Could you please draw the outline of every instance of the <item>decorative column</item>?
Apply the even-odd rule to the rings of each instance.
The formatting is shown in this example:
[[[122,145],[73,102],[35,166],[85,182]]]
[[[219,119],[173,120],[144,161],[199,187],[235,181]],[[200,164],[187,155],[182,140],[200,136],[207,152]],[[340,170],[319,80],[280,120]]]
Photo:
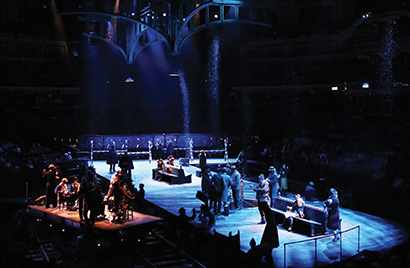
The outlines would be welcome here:
[[[228,141],[227,137],[224,141],[224,145],[225,149],[223,150],[225,150],[224,157],[224,161],[228,161]]]
[[[152,141],[148,141],[149,155],[149,162],[151,165],[152,161],[152,149],[153,145]]]
[[[90,154],[91,166],[93,163],[93,140],[91,140],[90,143]]]

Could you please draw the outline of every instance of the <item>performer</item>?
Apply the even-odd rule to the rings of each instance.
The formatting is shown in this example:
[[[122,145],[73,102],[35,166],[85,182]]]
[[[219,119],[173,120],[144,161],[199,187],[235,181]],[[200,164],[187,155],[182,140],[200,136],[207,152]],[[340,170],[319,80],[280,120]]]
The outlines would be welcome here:
[[[133,161],[130,155],[129,156],[127,152],[125,152],[123,156],[120,158],[119,162],[119,166],[123,171],[124,169],[124,173],[123,175],[127,176],[127,179],[125,180],[132,181],[132,177],[131,170],[134,169]]]
[[[292,230],[293,222],[293,217],[305,218],[304,210],[305,204],[305,203],[300,194],[295,194],[294,196],[295,200],[292,206],[288,206],[284,217],[283,222],[280,226],[284,226],[287,222],[289,222],[289,226],[286,230],[290,231]]]
[[[241,209],[240,191],[241,189],[241,176],[239,172],[237,170],[235,165],[232,165],[231,168],[232,172],[231,177],[232,184],[231,186],[234,202],[236,209]]]
[[[273,207],[275,200],[278,196],[279,184],[279,176],[274,166],[270,166],[269,170],[268,171],[270,172],[268,176],[268,180],[270,189],[269,195],[271,199],[270,207]]]
[[[288,183],[287,176],[288,178],[289,167],[287,166],[283,163],[283,164],[279,171],[280,183],[280,189],[281,195],[286,195],[286,192],[288,188]]]
[[[168,159],[167,165],[171,165],[174,166],[175,157],[174,159],[173,155],[169,155],[167,159]]]
[[[261,220],[258,224],[265,224],[265,214],[263,210],[264,203],[268,204],[269,200],[269,184],[264,175],[260,174],[258,178],[259,178],[259,182],[257,186],[254,189],[254,186],[252,185],[249,186],[256,192],[256,200],[257,198],[259,213],[260,211]]]
[[[328,213],[327,228],[333,231],[334,235],[334,237],[333,241],[335,242],[339,240],[339,236],[337,235],[339,230],[340,218],[339,207],[338,192],[333,188],[331,188],[329,192],[329,196],[327,200],[324,202],[324,206]]]
[[[68,189],[67,185],[68,181],[66,178],[63,178],[61,182],[57,185],[54,191],[54,192],[57,196],[57,205],[60,211],[61,210],[62,210],[64,206],[64,203],[69,192],[68,193]]]
[[[199,156],[199,166],[201,170],[201,174],[203,177],[203,173],[204,174],[207,167],[207,161],[206,156],[207,158],[205,151],[203,150],[201,150]]]
[[[118,162],[118,156],[116,151],[114,145],[112,145],[107,155],[107,163],[109,166],[109,171],[110,173],[115,172],[115,167]]]
[[[55,185],[56,177],[55,166],[52,164],[50,164],[47,169],[44,169],[43,172],[42,176],[46,183],[46,198],[45,207],[48,208],[50,207],[50,203],[54,205],[54,200],[56,200],[54,190],[57,185],[56,183]],[[57,203],[56,201],[55,204]]]
[[[69,200],[70,210],[75,210],[76,207],[78,207],[77,200],[78,202],[80,188],[81,186],[79,182],[78,184],[78,178],[76,177],[74,177],[73,182],[71,185],[70,192]]]

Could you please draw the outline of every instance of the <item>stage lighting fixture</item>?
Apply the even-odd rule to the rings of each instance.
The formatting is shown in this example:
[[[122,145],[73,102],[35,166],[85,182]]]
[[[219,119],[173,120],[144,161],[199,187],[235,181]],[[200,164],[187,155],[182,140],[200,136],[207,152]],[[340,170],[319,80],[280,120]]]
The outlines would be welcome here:
[[[338,89],[338,87],[336,86],[332,86],[331,89],[333,91],[337,91]]]
[[[371,14],[371,12],[368,12],[362,15],[363,18],[368,18]]]
[[[172,77],[179,77],[179,73],[169,73],[169,76]]]
[[[362,88],[369,88],[369,83],[366,83],[366,82],[362,84]]]
[[[165,18],[167,14],[164,12],[163,15]]]
[[[217,19],[218,17],[217,13],[216,15],[215,13],[214,18]]]
[[[131,83],[135,81],[130,77],[129,77],[124,81],[127,83]]]

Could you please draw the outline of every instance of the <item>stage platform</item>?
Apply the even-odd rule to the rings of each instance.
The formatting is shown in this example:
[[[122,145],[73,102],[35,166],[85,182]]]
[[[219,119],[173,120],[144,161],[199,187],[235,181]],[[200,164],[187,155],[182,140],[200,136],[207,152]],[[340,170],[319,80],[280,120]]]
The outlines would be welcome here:
[[[340,208],[342,223],[342,231],[351,230],[343,233],[341,241],[332,242],[333,236],[311,238],[297,233],[289,232],[282,228],[278,227],[280,247],[273,250],[273,258],[277,267],[284,267],[286,257],[286,266],[303,267],[315,267],[315,259],[318,266],[327,265],[354,255],[363,250],[376,251],[384,251],[402,243],[409,237],[405,226],[385,219],[345,208]],[[142,182],[145,186],[146,194],[145,198],[150,202],[177,216],[179,208],[184,207],[190,216],[193,208],[198,211],[202,202],[196,198],[196,192],[201,189],[201,178],[196,176],[197,167],[192,166],[200,162],[196,158],[189,166],[183,167],[185,171],[192,174],[192,183],[173,185],[152,179],[152,169],[156,167],[156,161],[140,160],[133,160],[134,168],[132,172],[132,179],[136,188]],[[217,232],[227,236],[231,233],[234,235],[240,232],[240,249],[246,253],[250,248],[249,243],[252,237],[259,243],[266,225],[258,225],[260,218],[257,207],[247,207],[240,210],[232,210],[229,216],[216,216],[216,224],[215,228]],[[109,172],[109,167],[105,161],[95,161],[88,163],[94,166],[98,174],[108,179],[113,175]],[[250,200],[255,199],[255,193],[251,190],[250,185],[255,183],[244,180],[244,199]],[[223,159],[208,159],[208,164],[227,164]],[[322,206],[320,201],[311,205]],[[233,163],[235,159],[229,159],[228,163]],[[306,242],[298,243],[295,242],[306,240]],[[196,218],[193,223],[199,223]]]
[[[60,210],[57,208],[45,208],[45,206],[34,206],[32,205],[28,207],[32,215],[37,217],[43,219],[69,227],[80,229],[84,227],[84,223],[80,223],[79,213],[78,211]],[[120,224],[112,222],[107,218],[103,219],[105,220],[96,221],[93,228],[102,231],[117,231],[155,222],[163,220],[161,218],[136,212],[134,211],[132,215],[122,223]],[[105,211],[105,215],[111,215],[106,205]]]

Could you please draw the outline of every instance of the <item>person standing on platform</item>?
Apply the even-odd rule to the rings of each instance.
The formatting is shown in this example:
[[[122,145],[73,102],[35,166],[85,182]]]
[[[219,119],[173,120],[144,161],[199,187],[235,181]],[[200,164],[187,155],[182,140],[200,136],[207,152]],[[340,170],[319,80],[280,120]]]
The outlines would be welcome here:
[[[79,209],[79,213],[80,221],[83,222],[87,219],[88,219],[88,215],[87,214],[88,210],[87,206],[88,206],[86,199],[87,194],[94,188],[94,184],[90,182],[87,180],[85,175],[83,175],[80,185],[79,196],[78,201]]]
[[[109,166],[109,172],[111,173],[115,172],[116,166],[117,163],[118,165],[118,156],[116,151],[114,145],[112,145],[109,150],[108,154],[107,155],[107,163]]]
[[[328,216],[327,223],[327,228],[331,230],[334,234],[334,238],[333,241],[335,242],[339,240],[338,232],[340,227],[340,217],[339,206],[338,191],[333,188],[331,188],[329,192],[329,196],[327,200],[324,202],[324,206],[327,211]]]
[[[67,197],[69,193],[67,185],[68,181],[66,178],[63,178],[60,183],[56,186],[54,191],[57,197],[57,205],[60,211],[61,210],[62,210],[64,206],[64,202],[66,201],[66,197]]]
[[[120,158],[119,163],[119,167],[124,170],[123,175],[125,176],[125,180],[128,184],[130,188],[130,189],[134,190],[133,187],[132,181],[132,177],[131,170],[134,169],[133,161],[130,155],[126,152],[125,152],[123,156]]]
[[[207,167],[207,159],[206,154],[204,150],[201,150],[199,154],[199,167],[201,170],[201,176],[203,176],[203,174],[204,174]]]
[[[232,172],[231,177],[232,184],[231,186],[233,198],[236,209],[241,209],[240,191],[241,189],[241,176],[239,172],[237,170],[235,165],[232,165],[231,168]]]
[[[145,185],[142,183],[139,184],[139,189],[135,194],[135,210],[138,212],[142,213],[144,209],[145,190],[144,187]]]
[[[73,182],[70,186],[69,204],[69,209],[71,210],[75,210],[78,206],[77,202],[78,202],[80,186],[81,186],[79,182],[78,184],[78,178],[76,177],[74,177]]]
[[[286,191],[288,190],[288,180],[287,180],[289,168],[290,167],[286,166],[283,162],[283,164],[279,171],[280,183],[280,189],[281,195],[286,195]]]
[[[223,215],[228,216],[229,214],[229,189],[231,186],[231,177],[227,174],[227,170],[224,166],[224,168],[222,168],[222,172],[221,174],[223,181],[223,187],[224,189],[222,193],[222,202],[224,209]]]
[[[273,207],[275,200],[278,196],[279,186],[279,176],[274,166],[270,166],[269,170],[268,171],[270,172],[268,176],[269,187],[270,189],[269,195],[271,200],[270,201],[270,207]]]
[[[213,207],[213,211],[215,215],[220,215],[221,211],[221,203],[222,193],[224,189],[224,184],[223,179],[221,175],[221,168],[218,168],[218,172],[213,175],[211,179],[211,183],[210,202],[210,206],[211,210]]]
[[[265,224],[265,215],[263,209],[264,203],[268,204],[269,200],[269,184],[264,175],[260,174],[258,178],[259,178],[259,182],[257,186],[255,187],[252,185],[249,186],[256,192],[256,200],[257,198],[259,213],[260,211],[261,220],[258,224]]]
[[[55,179],[56,175],[55,170],[55,166],[52,164],[50,164],[47,169],[44,169],[43,172],[42,176],[46,183],[46,198],[45,207],[48,208],[50,207],[50,204],[53,204],[54,198],[55,195],[54,190],[57,185],[56,183],[55,185]]]
[[[167,145],[166,150],[166,155],[173,155],[174,153],[174,149],[173,142],[174,141],[170,140]]]
[[[202,193],[206,195],[208,198],[209,200],[210,196],[212,183],[211,180],[212,176],[210,168],[206,168],[204,173],[202,174],[201,185],[201,189]],[[208,202],[206,202],[206,205],[208,205]]]

